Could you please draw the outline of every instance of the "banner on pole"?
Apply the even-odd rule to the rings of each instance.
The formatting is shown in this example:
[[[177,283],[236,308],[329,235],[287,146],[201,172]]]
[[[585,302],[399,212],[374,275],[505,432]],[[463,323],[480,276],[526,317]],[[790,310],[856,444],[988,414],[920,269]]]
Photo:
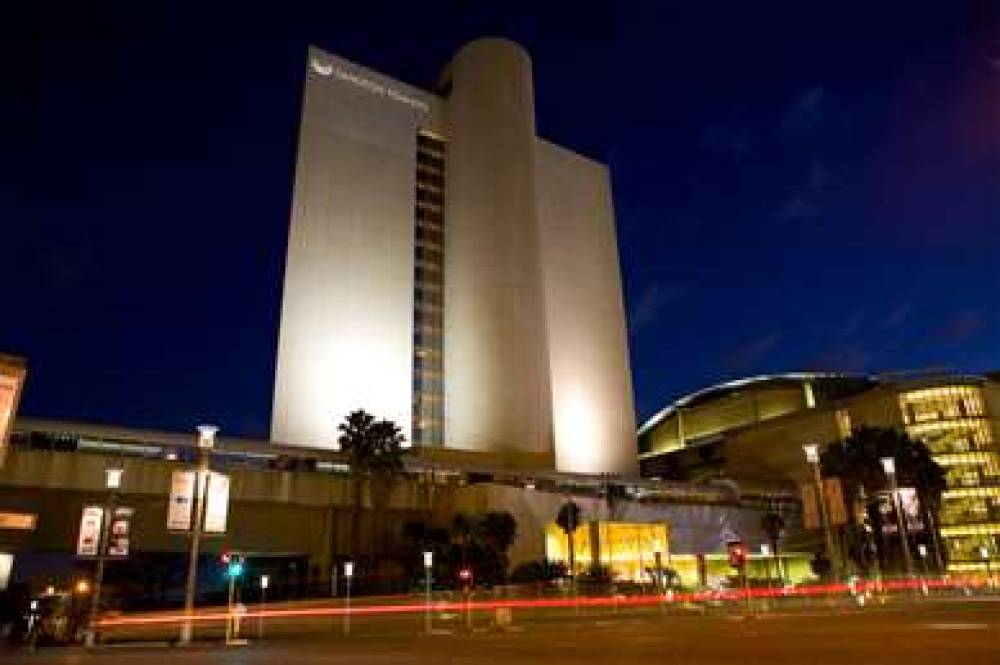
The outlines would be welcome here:
[[[106,552],[107,556],[115,558],[126,558],[129,554],[130,532],[131,519],[134,513],[133,508],[123,507],[118,507],[113,510],[109,528],[108,542]]]
[[[167,518],[167,529],[174,531],[187,531],[191,529],[194,498],[195,480],[196,471],[187,471],[177,470],[172,473],[171,480],[171,488]]]
[[[804,483],[800,485],[800,492],[802,503],[802,511],[804,528],[813,530],[822,528],[821,520],[815,487],[812,483]]]
[[[104,514],[104,507],[91,505],[83,508],[80,524],[77,549],[77,555],[87,557],[97,556],[99,551]]]
[[[207,485],[204,529],[205,533],[224,534],[226,530],[229,497],[230,479],[224,474],[212,472],[209,476]]]
[[[834,476],[823,480],[824,493],[828,507],[830,524],[836,526],[847,524],[847,512],[843,494],[841,479]]]
[[[215,472],[208,472],[201,477],[205,480],[200,483],[199,492],[204,498],[204,521],[202,529],[205,534],[224,534],[226,529],[228,510],[230,479],[227,475]],[[174,531],[190,531],[193,524],[195,484],[198,473],[192,470],[186,471],[174,471],[172,475],[171,490],[167,519],[167,529]]]

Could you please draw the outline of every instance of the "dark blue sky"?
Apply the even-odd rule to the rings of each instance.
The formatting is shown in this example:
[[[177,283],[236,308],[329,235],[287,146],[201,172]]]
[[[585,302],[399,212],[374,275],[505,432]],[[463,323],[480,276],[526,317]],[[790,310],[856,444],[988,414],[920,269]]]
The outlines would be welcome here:
[[[0,109],[3,149],[0,350],[27,355],[31,366],[23,414],[182,429],[209,418],[233,434],[266,436],[305,49],[309,42],[417,85],[428,86],[451,53],[463,42],[489,33],[522,42],[534,56],[539,133],[612,166],[637,407],[643,419],[672,397],[720,380],[752,373],[804,369],[875,371],[938,367],[975,371],[1000,368],[1000,17],[995,2],[608,3],[604,5],[455,1],[444,3],[274,3],[265,13],[246,3],[42,3],[18,26],[12,80]]]

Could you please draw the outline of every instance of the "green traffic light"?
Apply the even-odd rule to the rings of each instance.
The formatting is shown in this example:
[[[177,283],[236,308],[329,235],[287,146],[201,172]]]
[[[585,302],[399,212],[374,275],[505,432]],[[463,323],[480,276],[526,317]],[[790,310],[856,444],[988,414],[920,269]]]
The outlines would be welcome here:
[[[243,563],[236,561],[230,563],[228,569],[228,573],[229,577],[236,578],[241,576],[243,572]]]

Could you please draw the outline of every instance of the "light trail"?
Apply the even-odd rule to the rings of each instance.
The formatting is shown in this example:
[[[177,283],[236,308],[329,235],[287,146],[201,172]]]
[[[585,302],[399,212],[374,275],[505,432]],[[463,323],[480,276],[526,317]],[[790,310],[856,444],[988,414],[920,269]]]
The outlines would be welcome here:
[[[173,624],[188,621],[203,623],[220,622],[237,616],[241,619],[267,619],[424,613],[428,611],[441,612],[487,612],[499,609],[531,609],[589,607],[634,607],[722,601],[735,602],[761,598],[788,598],[826,596],[845,594],[856,596],[872,593],[935,589],[979,588],[985,586],[985,580],[974,578],[927,579],[914,578],[879,582],[862,580],[852,583],[836,583],[791,587],[713,590],[667,594],[649,594],[637,596],[597,596],[553,598],[443,601],[411,604],[407,603],[344,607],[324,606],[290,608],[250,609],[244,612],[234,612],[224,608],[203,610],[189,616],[182,613],[142,614],[105,618],[97,623],[103,628]]]

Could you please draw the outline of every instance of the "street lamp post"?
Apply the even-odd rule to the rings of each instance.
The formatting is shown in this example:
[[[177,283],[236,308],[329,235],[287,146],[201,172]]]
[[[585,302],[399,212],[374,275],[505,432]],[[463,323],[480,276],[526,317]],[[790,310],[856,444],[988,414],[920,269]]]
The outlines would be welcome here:
[[[433,551],[423,551],[423,561],[425,572],[425,632],[429,634],[432,632],[431,590],[432,581]]]
[[[102,515],[101,527],[97,551],[97,559],[87,631],[85,635],[85,647],[94,647],[96,641],[97,619],[100,609],[102,591],[111,520],[114,513],[115,493],[121,486],[123,472],[122,468],[107,468],[105,472],[105,486],[108,492]]]
[[[351,594],[351,586],[354,570],[354,563],[351,561],[345,561],[343,569],[343,574],[345,579],[346,595],[346,609],[344,616],[343,630],[345,635],[350,635]]]
[[[266,604],[266,593],[269,586],[269,575],[264,574],[260,576],[259,583],[261,594],[260,610],[258,614],[258,638],[263,638],[263,616]]]
[[[771,548],[769,544],[763,543],[759,546],[760,555],[764,563],[767,578],[769,587],[773,585],[773,577],[770,564],[770,558],[772,554]]]
[[[909,547],[908,536],[905,517],[900,499],[896,474],[895,461],[893,457],[883,457],[881,460],[883,470],[888,478],[893,501],[894,509],[896,513],[898,528],[899,529],[906,573],[909,578],[913,578],[913,568],[912,559]]]
[[[826,550],[834,570],[839,572],[839,564],[831,526],[829,513],[823,488],[819,459],[819,447],[815,444],[806,444],[803,448],[807,461],[812,470],[815,487],[817,495]]]
[[[198,425],[198,449],[199,463],[194,482],[193,492],[194,496],[188,570],[185,591],[185,618],[181,625],[180,644],[189,644],[192,637],[192,619],[196,593],[198,561],[206,501],[205,492],[207,488],[210,469],[210,454],[219,428],[212,425]]]
[[[985,564],[986,571],[986,575],[987,587],[990,584],[991,572],[989,552],[989,548],[985,545],[982,545],[979,549],[980,556],[983,560]]]
[[[923,543],[918,543],[917,549],[921,565],[921,591],[927,596],[928,590],[926,579],[928,575],[927,564],[927,560],[928,550],[927,545]]]

